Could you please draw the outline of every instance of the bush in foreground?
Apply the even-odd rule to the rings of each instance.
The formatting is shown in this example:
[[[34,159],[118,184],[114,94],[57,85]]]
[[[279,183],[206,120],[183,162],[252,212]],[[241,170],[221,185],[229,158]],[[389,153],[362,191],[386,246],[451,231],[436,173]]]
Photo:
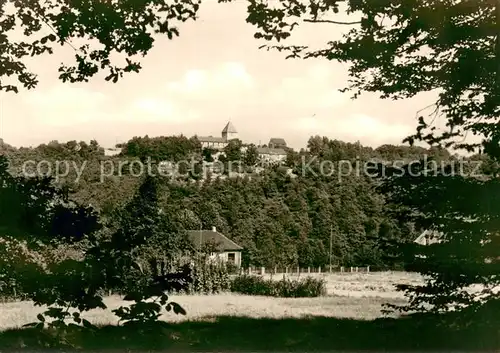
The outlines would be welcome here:
[[[189,294],[195,294],[199,293],[208,294],[215,294],[229,290],[230,286],[230,282],[227,268],[223,264],[215,263],[203,263],[191,266],[192,272],[192,281],[185,292]]]
[[[257,276],[242,275],[233,279],[231,283],[231,291],[237,293],[249,295],[257,295],[279,297],[292,297],[296,298],[301,297],[317,297],[326,295],[326,281],[323,279],[317,279],[310,277],[292,280],[288,279],[284,279],[277,281],[271,280],[266,280],[261,277]]]

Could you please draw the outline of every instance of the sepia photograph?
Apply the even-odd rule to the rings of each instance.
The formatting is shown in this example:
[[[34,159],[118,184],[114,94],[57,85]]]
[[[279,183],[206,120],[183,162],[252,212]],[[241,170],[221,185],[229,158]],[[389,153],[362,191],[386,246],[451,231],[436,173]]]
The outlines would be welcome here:
[[[500,352],[500,0],[0,0],[0,351],[219,352]]]

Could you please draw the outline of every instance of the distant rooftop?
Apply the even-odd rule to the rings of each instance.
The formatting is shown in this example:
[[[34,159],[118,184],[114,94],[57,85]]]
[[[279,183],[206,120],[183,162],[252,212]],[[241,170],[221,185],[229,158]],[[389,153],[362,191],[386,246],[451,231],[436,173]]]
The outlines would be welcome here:
[[[225,236],[214,229],[212,230],[188,230],[188,236],[192,243],[198,248],[200,247],[200,240],[202,245],[213,244],[217,245],[218,251],[239,251],[243,250],[243,248]]]
[[[207,142],[222,143],[227,142],[221,137],[205,136],[201,136],[197,139],[201,142]]]
[[[226,125],[222,131],[222,133],[237,133],[237,131],[232,123],[229,121]]]
[[[269,142],[269,144],[281,145],[285,145],[286,147],[286,141],[282,138],[271,138]]]

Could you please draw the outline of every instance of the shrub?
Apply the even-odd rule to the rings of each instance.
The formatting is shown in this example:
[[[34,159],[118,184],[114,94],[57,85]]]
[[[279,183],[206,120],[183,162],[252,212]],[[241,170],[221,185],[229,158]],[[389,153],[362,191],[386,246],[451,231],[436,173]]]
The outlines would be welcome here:
[[[241,275],[232,280],[231,287],[231,291],[238,293],[250,295],[256,295],[280,297],[292,297],[296,298],[301,297],[317,297],[326,295],[326,282],[322,279],[316,279],[309,277],[294,280],[284,279],[277,281],[271,280],[266,280],[259,276]]]
[[[192,278],[187,293],[190,294],[200,293],[207,294],[214,294],[230,290],[230,281],[228,271],[225,265],[220,263],[200,263],[195,265],[191,265],[191,274]]]

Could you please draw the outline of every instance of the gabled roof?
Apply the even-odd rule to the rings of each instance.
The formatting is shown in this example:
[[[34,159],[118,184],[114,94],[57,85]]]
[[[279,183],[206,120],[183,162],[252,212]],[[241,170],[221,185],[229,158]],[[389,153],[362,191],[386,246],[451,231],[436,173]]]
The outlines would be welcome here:
[[[284,145],[286,145],[286,141],[282,138],[271,138],[269,142],[269,144]]]
[[[198,137],[198,140],[201,142],[215,142],[222,143],[227,142],[221,137],[217,137],[209,136],[207,137]]]
[[[222,131],[222,133],[237,133],[237,131],[231,122],[229,121],[226,125]]]
[[[200,237],[201,239],[201,245],[203,246],[207,244],[216,244],[219,251],[239,251],[243,250],[243,248],[222,234],[216,231],[210,230],[189,230],[188,233],[189,239],[192,241],[196,248],[200,248]]]

